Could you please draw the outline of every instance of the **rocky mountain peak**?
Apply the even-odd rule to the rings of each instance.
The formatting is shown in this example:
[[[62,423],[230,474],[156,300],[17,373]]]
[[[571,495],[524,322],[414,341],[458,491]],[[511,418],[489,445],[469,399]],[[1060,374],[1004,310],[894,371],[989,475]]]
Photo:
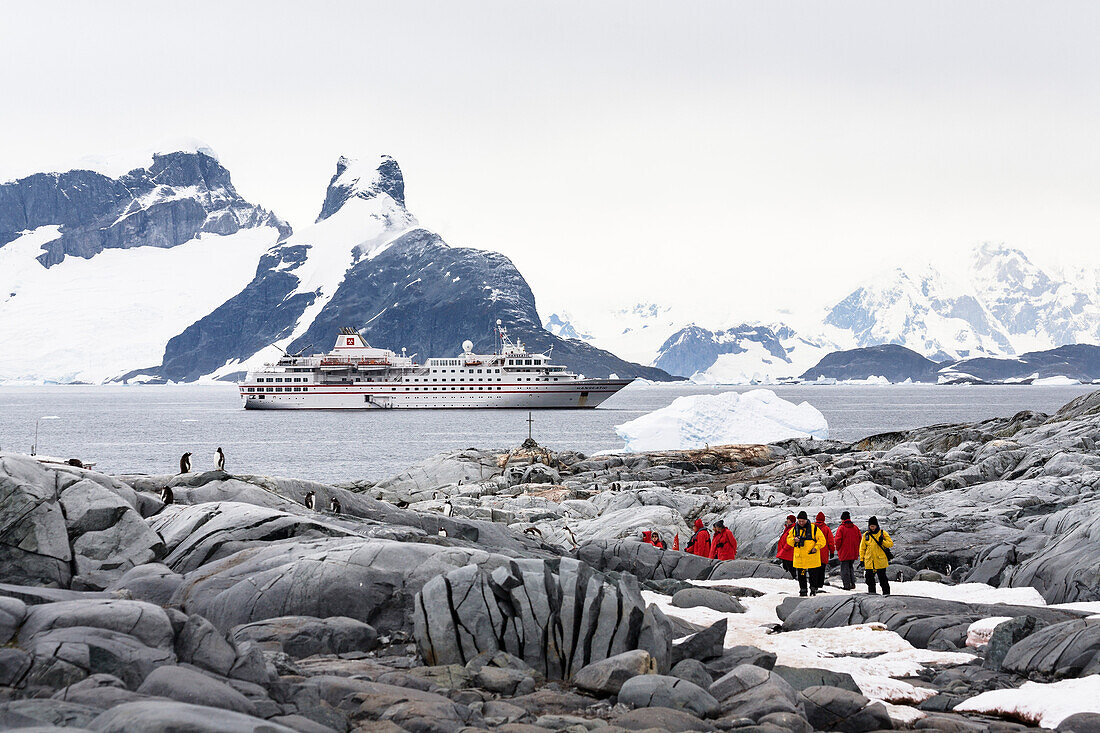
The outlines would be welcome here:
[[[335,174],[330,181],[322,209],[316,221],[321,221],[328,218],[353,198],[368,200],[383,195],[387,196],[403,209],[405,205],[403,176],[397,161],[390,156],[383,154],[369,160],[360,160],[344,156],[338,159]]]

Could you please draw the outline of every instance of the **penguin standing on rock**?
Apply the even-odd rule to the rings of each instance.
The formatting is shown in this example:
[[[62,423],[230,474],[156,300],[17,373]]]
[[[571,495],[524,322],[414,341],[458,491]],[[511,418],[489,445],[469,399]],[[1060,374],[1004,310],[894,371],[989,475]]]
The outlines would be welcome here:
[[[220,471],[225,471],[225,457],[221,447],[218,447],[215,453],[215,468]]]
[[[304,500],[304,504],[307,508],[311,510],[315,510],[316,501],[315,492],[311,490],[305,496]]]
[[[183,474],[191,472],[191,452],[186,452],[181,456],[180,461],[180,473]]]
[[[341,505],[338,499],[334,496],[330,499],[330,504],[329,508],[331,513],[336,514],[341,514]]]
[[[161,500],[164,505],[168,505],[174,503],[174,494],[171,488],[165,485],[162,490],[160,496]]]

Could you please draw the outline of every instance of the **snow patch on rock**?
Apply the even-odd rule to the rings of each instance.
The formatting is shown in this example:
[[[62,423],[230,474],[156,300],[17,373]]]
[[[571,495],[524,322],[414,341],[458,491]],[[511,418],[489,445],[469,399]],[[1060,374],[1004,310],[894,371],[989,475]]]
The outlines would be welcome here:
[[[1025,682],[1020,688],[988,691],[957,704],[953,712],[973,712],[1012,717],[1046,728],[1054,729],[1065,719],[1076,713],[1100,713],[1100,675],[1092,675],[1083,678],[1067,679],[1053,683]]]

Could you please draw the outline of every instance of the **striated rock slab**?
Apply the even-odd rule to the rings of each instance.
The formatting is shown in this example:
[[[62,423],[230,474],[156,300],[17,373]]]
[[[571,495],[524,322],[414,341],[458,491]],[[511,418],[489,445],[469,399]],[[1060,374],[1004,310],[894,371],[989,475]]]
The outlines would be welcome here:
[[[570,679],[578,670],[594,662],[642,647],[648,636],[652,643],[644,647],[653,654],[654,646],[670,646],[670,627],[659,628],[655,618],[647,624],[646,607],[634,578],[626,574],[613,581],[580,561],[564,558],[560,560],[516,560],[490,571],[471,565],[444,574],[427,582],[417,597],[415,607],[415,636],[422,655],[429,664],[464,664],[482,652],[503,650],[520,658],[549,679]]]

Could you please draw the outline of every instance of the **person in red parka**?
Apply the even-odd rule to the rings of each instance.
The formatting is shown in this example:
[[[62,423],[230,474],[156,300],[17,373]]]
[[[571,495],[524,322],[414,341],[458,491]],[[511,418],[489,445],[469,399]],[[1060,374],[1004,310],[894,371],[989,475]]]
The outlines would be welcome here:
[[[725,526],[723,521],[719,520],[714,523],[714,531],[711,546],[711,559],[722,560],[735,560],[737,552],[737,543],[735,538],[731,531]]]
[[[815,524],[822,533],[826,542],[820,551],[821,566],[812,570],[811,577],[811,584],[814,589],[821,589],[825,583],[826,568],[829,560],[835,551],[835,543],[833,531],[827,526],[824,512],[820,512],[816,515]]]
[[[709,559],[711,552],[711,538],[709,533],[701,519],[696,519],[694,523],[695,532],[685,549],[688,553]]]
[[[794,514],[787,515],[783,531],[779,540],[776,556],[781,562],[784,569],[791,575],[792,579],[797,579],[797,574],[793,564],[793,558],[794,550],[786,541],[788,534],[796,521]]]
[[[653,531],[651,537],[651,544],[652,544],[659,549],[663,550],[667,548],[666,547],[657,531]]]
[[[858,560],[862,534],[859,528],[851,521],[849,511],[844,511],[841,515],[841,522],[835,533],[835,547],[840,566],[842,586],[845,590],[853,590],[856,586],[854,571],[854,563]]]

